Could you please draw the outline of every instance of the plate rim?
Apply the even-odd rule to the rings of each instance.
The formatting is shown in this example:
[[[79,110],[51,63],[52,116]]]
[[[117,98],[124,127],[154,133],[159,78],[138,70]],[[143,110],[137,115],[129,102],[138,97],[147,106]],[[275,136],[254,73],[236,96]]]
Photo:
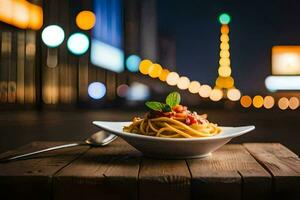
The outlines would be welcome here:
[[[96,123],[102,122],[107,123],[105,122],[114,123],[129,123],[132,121],[120,121],[116,122],[112,121],[92,121],[92,124],[100,128],[113,133],[118,136],[123,137],[121,136],[132,138],[142,139],[149,140],[169,141],[202,141],[215,140],[231,138],[237,137],[249,132],[253,131],[255,128],[255,126],[253,125],[242,126],[236,127],[232,127],[220,126],[220,128],[246,128],[246,129],[237,133],[229,135],[217,135],[209,137],[189,138],[166,138],[151,136],[142,135],[133,133],[127,133],[122,131],[122,132],[111,129],[101,126],[98,124]]]

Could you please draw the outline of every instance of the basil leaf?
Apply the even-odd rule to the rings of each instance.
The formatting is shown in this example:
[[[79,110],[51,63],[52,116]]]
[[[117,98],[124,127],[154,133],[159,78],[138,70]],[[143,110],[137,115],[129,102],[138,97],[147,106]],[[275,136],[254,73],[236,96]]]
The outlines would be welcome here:
[[[171,112],[172,110],[170,106],[166,104],[164,104],[164,107],[162,111],[165,112]]]
[[[158,102],[153,101],[149,101],[145,103],[146,106],[151,109],[157,111],[163,111],[165,108],[165,104]]]
[[[180,96],[181,95],[177,92],[173,92],[169,94],[166,99],[166,102],[171,108],[179,104],[181,99]]]

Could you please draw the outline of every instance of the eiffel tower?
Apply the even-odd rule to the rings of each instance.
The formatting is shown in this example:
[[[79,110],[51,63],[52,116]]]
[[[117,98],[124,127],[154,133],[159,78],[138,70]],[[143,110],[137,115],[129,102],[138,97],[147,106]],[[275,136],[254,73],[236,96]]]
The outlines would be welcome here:
[[[221,23],[220,50],[220,57],[219,62],[218,75],[219,75],[215,82],[215,85],[214,90],[221,90],[223,94],[221,98],[217,100],[219,100],[222,98],[228,98],[229,100],[236,101],[240,99],[241,95],[240,91],[235,87],[234,80],[232,76],[232,71],[230,63],[230,53],[229,48],[230,50],[229,39],[229,25],[231,18],[227,13],[224,13],[219,16],[219,22]]]

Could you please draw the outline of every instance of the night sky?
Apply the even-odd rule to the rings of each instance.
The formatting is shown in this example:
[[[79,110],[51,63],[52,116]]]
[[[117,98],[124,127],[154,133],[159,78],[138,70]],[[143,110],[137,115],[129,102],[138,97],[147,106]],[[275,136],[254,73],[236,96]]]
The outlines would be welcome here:
[[[219,50],[220,25],[217,19],[220,13],[225,12],[229,13],[232,18],[230,25],[230,31],[229,35],[230,39],[231,65],[236,86],[246,93],[254,94],[258,92],[266,92],[264,83],[265,77],[269,75],[271,71],[271,48],[275,45],[300,45],[300,1],[283,0],[279,1],[275,1],[266,0],[262,1],[222,0],[199,1],[193,0],[157,0],[158,14],[158,25],[160,34],[172,37],[176,40],[177,69],[180,74],[188,76],[190,79],[197,80],[201,83],[208,83],[213,86],[218,74],[217,73],[220,48]]]

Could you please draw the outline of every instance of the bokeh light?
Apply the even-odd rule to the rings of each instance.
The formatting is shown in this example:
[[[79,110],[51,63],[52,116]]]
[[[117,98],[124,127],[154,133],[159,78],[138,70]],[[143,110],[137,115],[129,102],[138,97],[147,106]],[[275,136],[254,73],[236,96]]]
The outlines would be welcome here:
[[[166,80],[167,84],[173,86],[177,85],[179,79],[179,75],[175,72],[170,72],[172,73],[169,73]]]
[[[229,36],[226,34],[222,34],[220,37],[221,42],[229,42]]]
[[[264,98],[264,102],[263,106],[267,109],[269,109],[273,107],[275,103],[275,101],[273,97],[271,96],[267,96]]]
[[[133,82],[130,86],[128,91],[127,94],[126,99],[130,101],[143,101],[148,99],[150,95],[150,90],[148,86],[144,84],[137,82]]]
[[[139,69],[139,65],[141,61],[141,58],[137,55],[133,55],[135,54],[128,56],[126,60],[126,66],[129,71],[133,72],[137,72]]]
[[[160,80],[162,81],[166,81],[167,77],[170,72],[168,69],[163,69],[159,77]]]
[[[244,96],[242,96],[240,100],[241,105],[245,108],[249,108],[251,106],[252,102],[252,100],[250,96],[246,95]]]
[[[149,73],[149,69],[150,67],[153,63],[149,60],[145,59],[147,60],[143,60],[140,62],[139,69],[139,70],[142,74],[147,75]]]
[[[226,13],[222,13],[219,17],[219,22],[222,24],[229,24],[231,20],[231,19],[230,15]]]
[[[34,30],[38,30],[42,27],[43,23],[43,9],[39,6],[31,4],[29,7],[30,9],[30,17],[29,21],[28,28],[30,28]]]
[[[212,101],[217,101],[221,100],[223,96],[223,92],[219,89],[216,88],[212,90],[210,94],[210,96],[209,96]]]
[[[94,13],[91,11],[84,10],[86,11],[81,11],[76,17],[76,23],[79,28],[83,30],[89,30],[94,27],[96,21],[96,17]]]
[[[253,99],[253,106],[256,108],[261,108],[263,106],[264,102],[264,100],[262,96],[258,95],[256,95]]]
[[[282,110],[284,110],[288,108],[289,106],[289,102],[288,98],[284,97],[283,97],[279,99],[278,103],[278,107]]]
[[[298,108],[299,106],[299,99],[296,97],[291,97],[289,100],[289,105],[290,109],[294,110]]]
[[[154,78],[158,78],[160,75],[162,71],[162,68],[160,64],[155,64],[157,63],[153,64],[149,67],[149,68],[148,72],[150,77]]]
[[[241,97],[241,93],[238,89],[234,88],[232,88],[227,91],[227,96],[229,100],[234,101],[238,101]]]
[[[221,42],[220,47],[221,50],[229,50],[230,47],[228,43],[226,42]]]
[[[96,99],[100,99],[104,97],[106,93],[106,88],[104,84],[100,82],[94,82],[90,84],[89,83],[88,90],[88,94],[91,98]]]
[[[63,30],[60,26],[56,25],[50,25],[46,27],[45,27],[42,32],[41,36],[42,40],[48,47],[52,47],[53,48],[59,46],[63,41],[65,37],[65,34]]]
[[[117,95],[120,97],[126,97],[129,87],[127,84],[122,84],[118,86],[117,89]]]
[[[229,77],[231,74],[231,68],[227,66],[222,66],[218,68],[218,74],[223,77]]]
[[[216,81],[216,86],[220,88],[228,88],[228,89],[233,87],[234,85],[234,79],[231,77],[225,77],[219,76]]]
[[[222,66],[230,66],[230,59],[228,58],[222,58],[219,60],[219,64]]]
[[[192,83],[191,81],[188,89],[189,91],[190,92],[194,94],[197,93],[199,93],[199,92],[201,85],[198,81],[192,81]]]
[[[181,77],[180,77],[178,81],[177,86],[179,89],[184,90],[189,88],[190,82],[189,78],[188,78],[184,76],[183,76]]]
[[[87,51],[89,47],[89,37],[82,33],[73,33],[68,39],[67,44],[68,50],[72,53],[76,55],[81,55],[87,52]]]
[[[230,52],[227,50],[221,50],[220,53],[220,57],[223,58],[229,58],[230,56]]]
[[[4,22],[19,28],[24,29],[30,29],[37,30],[41,28],[43,24],[43,11],[42,7],[39,6],[29,2],[30,1],[18,0],[1,0],[0,3],[0,21]]]
[[[199,95],[204,98],[208,98],[210,96],[212,89],[209,85],[201,85],[200,89],[199,90]]]
[[[224,34],[228,34],[229,32],[229,26],[227,25],[222,25],[221,28],[221,33]]]

